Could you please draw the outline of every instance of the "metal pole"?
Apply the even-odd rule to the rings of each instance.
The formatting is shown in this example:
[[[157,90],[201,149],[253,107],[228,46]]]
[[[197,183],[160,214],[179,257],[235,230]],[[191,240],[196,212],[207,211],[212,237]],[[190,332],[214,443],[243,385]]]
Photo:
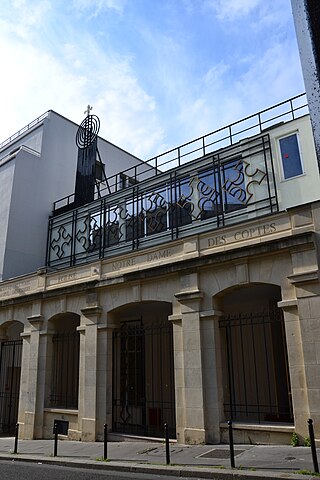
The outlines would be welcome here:
[[[314,471],[315,473],[319,473],[319,468],[318,464],[316,448],[315,441],[313,425],[313,420],[311,419],[309,419],[307,423],[308,423],[309,434],[311,446],[312,458],[314,467]]]
[[[232,421],[228,421],[229,435],[229,439],[230,457],[231,467],[234,468],[235,468],[234,449],[233,436],[232,425]]]
[[[165,432],[165,436],[166,454],[166,464],[169,465],[170,465],[170,456],[169,439],[169,433],[168,424],[166,423],[164,424]]]
[[[106,460],[108,458],[107,453],[107,424],[104,424],[104,460]]]
[[[54,422],[54,457],[58,456],[57,455],[58,439],[58,433],[57,424],[58,423]]]
[[[19,423],[17,423],[15,429],[15,435],[14,450],[14,454],[17,454],[18,448],[18,443],[19,427]]]

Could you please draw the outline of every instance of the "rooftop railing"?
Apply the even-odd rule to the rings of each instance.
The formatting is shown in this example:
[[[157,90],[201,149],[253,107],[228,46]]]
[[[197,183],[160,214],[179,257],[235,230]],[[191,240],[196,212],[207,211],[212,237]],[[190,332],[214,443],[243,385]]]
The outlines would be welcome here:
[[[27,125],[5,140],[1,143],[0,144],[0,150],[2,149],[15,140],[20,136],[26,133],[39,123],[48,116],[49,112],[50,111],[48,111],[38,117]]]
[[[128,187],[173,169],[178,168],[188,163],[213,152],[233,145],[243,139],[260,134],[277,125],[300,117],[308,113],[308,106],[305,92],[292,98],[282,102],[200,137],[154,157],[143,163],[127,169],[109,178],[106,186],[102,184],[96,194],[96,198],[100,198]],[[54,212],[62,207],[70,205],[74,202],[74,193],[61,199],[54,203]]]

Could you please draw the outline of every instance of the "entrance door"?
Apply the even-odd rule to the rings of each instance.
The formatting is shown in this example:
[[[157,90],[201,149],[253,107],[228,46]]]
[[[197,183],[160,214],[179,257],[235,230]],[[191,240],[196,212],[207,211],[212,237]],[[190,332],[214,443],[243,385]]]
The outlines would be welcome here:
[[[10,434],[14,433],[15,427],[17,420],[20,384],[22,340],[14,340],[1,342],[0,351],[0,434]]]
[[[174,387],[173,352],[172,326],[168,321],[147,323],[146,325],[141,320],[124,322],[120,328],[114,332],[113,339],[113,431],[131,434],[160,437],[164,437],[164,423],[168,424],[171,437],[175,437],[175,410]]]

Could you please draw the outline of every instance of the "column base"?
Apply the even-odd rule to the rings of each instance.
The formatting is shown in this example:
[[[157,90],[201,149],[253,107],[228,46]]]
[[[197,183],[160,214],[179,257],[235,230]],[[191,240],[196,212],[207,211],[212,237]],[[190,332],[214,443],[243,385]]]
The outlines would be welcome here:
[[[82,429],[81,440],[87,442],[95,442],[96,440],[96,419],[84,418],[82,420]]]
[[[203,429],[198,429],[186,428],[181,431],[177,431],[177,438],[179,443],[181,443],[189,445],[206,444],[206,431]]]

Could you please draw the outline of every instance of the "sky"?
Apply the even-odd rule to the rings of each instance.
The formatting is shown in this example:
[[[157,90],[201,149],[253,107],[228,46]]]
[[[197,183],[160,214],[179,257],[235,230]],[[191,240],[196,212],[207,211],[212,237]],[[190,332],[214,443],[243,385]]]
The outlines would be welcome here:
[[[80,124],[88,104],[93,106],[92,113],[101,118],[100,136],[145,160],[169,149],[305,91],[301,70],[290,0],[18,0],[0,0],[0,34],[1,56],[0,87],[2,113],[0,117],[0,143],[46,111],[51,109]]]

